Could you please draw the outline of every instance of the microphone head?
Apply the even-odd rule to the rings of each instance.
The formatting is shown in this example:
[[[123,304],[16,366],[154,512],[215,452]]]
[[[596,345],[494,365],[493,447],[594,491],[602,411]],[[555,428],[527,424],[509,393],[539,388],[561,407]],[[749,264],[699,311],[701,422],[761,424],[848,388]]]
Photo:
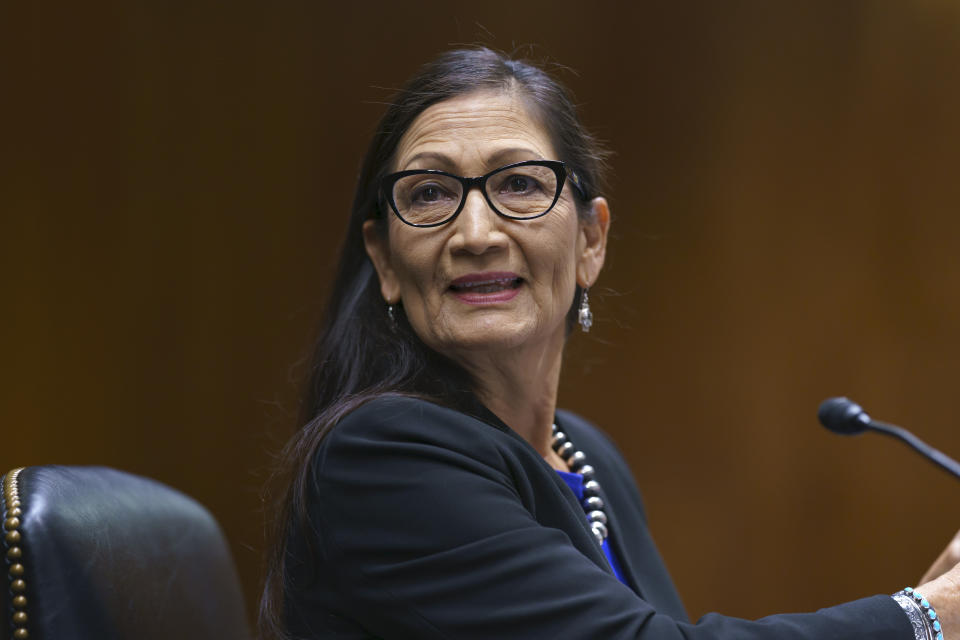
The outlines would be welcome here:
[[[861,433],[869,427],[871,420],[869,416],[859,405],[845,397],[836,397],[825,400],[820,406],[818,412],[818,418],[822,425],[835,433],[846,435],[853,435]]]

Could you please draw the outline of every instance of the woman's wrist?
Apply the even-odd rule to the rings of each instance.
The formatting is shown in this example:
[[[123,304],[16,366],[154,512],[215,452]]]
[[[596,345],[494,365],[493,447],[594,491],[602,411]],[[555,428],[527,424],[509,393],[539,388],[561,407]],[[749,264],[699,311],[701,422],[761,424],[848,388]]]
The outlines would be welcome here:
[[[913,628],[915,640],[944,640],[941,623],[935,609],[930,604],[920,593],[909,587],[891,596],[905,612]]]

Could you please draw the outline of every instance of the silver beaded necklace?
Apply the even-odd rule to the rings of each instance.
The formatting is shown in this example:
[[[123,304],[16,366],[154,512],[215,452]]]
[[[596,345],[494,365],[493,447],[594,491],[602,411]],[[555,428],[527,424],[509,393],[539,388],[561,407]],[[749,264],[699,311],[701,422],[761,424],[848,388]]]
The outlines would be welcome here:
[[[552,428],[552,448],[566,463],[571,472],[579,474],[583,479],[583,497],[581,504],[585,511],[591,529],[598,543],[602,546],[603,542],[608,536],[607,524],[608,520],[604,510],[604,502],[600,496],[601,490],[600,485],[595,479],[595,468],[586,462],[586,455],[575,447],[566,434],[553,423]]]

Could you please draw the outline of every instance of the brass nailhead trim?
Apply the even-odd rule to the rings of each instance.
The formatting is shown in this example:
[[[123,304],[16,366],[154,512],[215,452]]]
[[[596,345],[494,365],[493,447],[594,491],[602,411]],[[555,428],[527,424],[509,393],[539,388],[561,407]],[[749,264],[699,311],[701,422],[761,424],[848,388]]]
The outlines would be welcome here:
[[[15,611],[11,617],[14,625],[13,636],[14,640],[27,640],[29,636],[27,625],[28,616],[26,610],[27,600],[24,594],[26,590],[26,583],[24,579],[25,568],[21,561],[22,555],[21,542],[22,536],[19,529],[23,512],[19,493],[18,478],[24,468],[16,468],[5,475],[3,479],[3,493],[4,503],[3,528],[6,532],[4,538],[7,545],[6,558],[10,583],[10,590],[13,595],[11,602]]]

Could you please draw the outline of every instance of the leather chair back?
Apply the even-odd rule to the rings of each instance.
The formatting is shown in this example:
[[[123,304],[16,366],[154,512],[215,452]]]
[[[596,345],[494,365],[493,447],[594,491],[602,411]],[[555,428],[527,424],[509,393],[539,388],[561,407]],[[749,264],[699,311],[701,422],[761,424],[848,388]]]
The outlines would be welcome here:
[[[1,637],[16,640],[56,640],[77,638],[157,640],[242,639],[250,638],[239,582],[228,546],[215,519],[198,502],[156,481],[103,467],[37,466],[11,471],[3,477],[3,555],[8,585],[0,590]]]

